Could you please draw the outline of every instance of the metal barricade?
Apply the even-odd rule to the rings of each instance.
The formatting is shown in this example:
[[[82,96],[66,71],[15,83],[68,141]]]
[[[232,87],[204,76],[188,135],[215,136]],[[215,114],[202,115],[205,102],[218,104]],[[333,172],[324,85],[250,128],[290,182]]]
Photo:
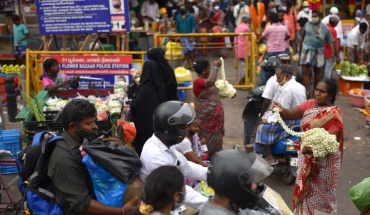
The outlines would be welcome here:
[[[239,63],[237,58],[235,57],[234,69],[236,69],[234,78],[228,78],[228,80],[235,81],[232,87],[239,89],[254,89],[256,85],[256,77],[257,59],[258,55],[257,50],[256,35],[253,33],[192,33],[188,34],[154,34],[154,47],[162,47],[161,40],[162,42],[164,38],[168,38],[168,41],[178,40],[179,38],[188,37],[193,38],[196,42],[194,45],[194,50],[213,50],[220,49],[221,46],[226,44],[222,42],[221,43],[213,39],[223,37],[233,37],[235,38],[233,43],[231,43],[231,47],[224,47],[231,49],[232,53],[240,48],[238,44],[235,40],[237,36],[244,36],[246,41],[250,41],[250,47],[248,47],[248,42],[246,42],[246,51],[244,60],[245,62],[245,73],[244,84],[238,84],[238,71]],[[191,89],[191,85],[190,87],[180,87],[183,89]]]

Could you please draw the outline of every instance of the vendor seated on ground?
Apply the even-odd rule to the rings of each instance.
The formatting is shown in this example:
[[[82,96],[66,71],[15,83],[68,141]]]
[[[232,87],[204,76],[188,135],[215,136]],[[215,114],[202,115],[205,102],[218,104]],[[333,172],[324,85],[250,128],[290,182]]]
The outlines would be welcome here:
[[[42,80],[43,89],[49,91],[49,95],[55,94],[58,90],[66,90],[68,85],[69,78],[67,75],[59,73],[59,64],[56,59],[52,58],[49,58],[44,61],[43,65],[44,71],[46,75]]]

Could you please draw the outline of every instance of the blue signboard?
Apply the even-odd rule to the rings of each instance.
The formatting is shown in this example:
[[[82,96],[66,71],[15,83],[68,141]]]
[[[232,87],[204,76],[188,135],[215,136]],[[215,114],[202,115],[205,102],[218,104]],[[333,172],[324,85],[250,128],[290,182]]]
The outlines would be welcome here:
[[[129,15],[128,0],[50,0],[36,0],[40,33],[41,35],[60,34],[74,34],[97,33],[125,32],[129,32],[130,26]]]

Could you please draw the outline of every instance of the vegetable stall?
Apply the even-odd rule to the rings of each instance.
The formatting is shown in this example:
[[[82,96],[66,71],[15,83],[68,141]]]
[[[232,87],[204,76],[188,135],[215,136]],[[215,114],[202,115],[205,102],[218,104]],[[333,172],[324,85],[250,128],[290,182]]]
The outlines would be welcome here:
[[[338,90],[339,92],[346,96],[350,96],[349,91],[353,89],[358,88],[363,89],[363,83],[369,81],[367,66],[363,65],[358,66],[358,65],[354,63],[350,63],[347,61],[343,61],[341,65],[341,70],[337,70],[338,73],[340,77],[339,76]]]

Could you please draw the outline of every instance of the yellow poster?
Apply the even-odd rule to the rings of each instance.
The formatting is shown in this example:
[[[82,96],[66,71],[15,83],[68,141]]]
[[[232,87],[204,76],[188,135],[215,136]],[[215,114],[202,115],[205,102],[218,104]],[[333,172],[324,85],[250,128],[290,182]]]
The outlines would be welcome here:
[[[281,196],[281,195],[276,192],[267,186],[262,197],[272,206],[277,210],[279,211],[281,215],[293,215],[293,213],[287,205]]]

